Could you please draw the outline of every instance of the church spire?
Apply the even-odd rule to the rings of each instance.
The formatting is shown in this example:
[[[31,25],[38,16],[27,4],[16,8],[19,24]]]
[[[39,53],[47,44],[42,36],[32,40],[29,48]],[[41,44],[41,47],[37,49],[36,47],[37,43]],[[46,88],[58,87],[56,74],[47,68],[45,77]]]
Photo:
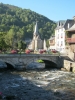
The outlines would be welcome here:
[[[37,36],[38,36],[38,29],[37,20],[36,22],[34,30],[34,33],[33,34]]]

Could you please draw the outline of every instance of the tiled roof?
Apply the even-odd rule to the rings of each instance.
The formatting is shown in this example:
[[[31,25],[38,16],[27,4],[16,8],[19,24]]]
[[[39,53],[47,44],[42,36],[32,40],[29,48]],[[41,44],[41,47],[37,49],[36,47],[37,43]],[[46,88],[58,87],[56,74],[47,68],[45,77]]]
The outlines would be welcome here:
[[[55,29],[58,29],[63,28],[66,21],[67,20],[60,20],[59,22],[58,20],[57,26]],[[60,23],[60,27],[58,24],[58,23]]]
[[[75,31],[75,23],[72,27],[67,30],[68,31]]]
[[[63,28],[67,29],[68,27],[67,26],[69,22],[70,27],[74,24],[74,20],[72,19],[68,19],[64,21],[58,21],[60,22],[60,26],[58,25],[57,24],[56,30],[59,29]]]

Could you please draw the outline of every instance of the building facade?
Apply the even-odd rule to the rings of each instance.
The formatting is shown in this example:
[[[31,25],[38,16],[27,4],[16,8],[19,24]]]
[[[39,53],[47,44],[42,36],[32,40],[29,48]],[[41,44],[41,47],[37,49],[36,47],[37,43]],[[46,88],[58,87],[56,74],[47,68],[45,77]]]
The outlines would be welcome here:
[[[56,49],[55,46],[55,36],[54,35],[50,37],[52,38],[49,39],[49,43],[50,47],[49,48],[51,51]]]
[[[65,44],[66,46],[65,42],[66,32],[64,31],[68,29],[73,25],[74,21],[74,20],[67,19],[66,21],[59,21],[55,30],[55,49],[61,53],[65,53]]]
[[[72,27],[67,30],[66,31],[67,34],[66,39],[67,44],[69,48],[68,49],[67,47],[68,51],[67,53],[70,58],[75,61],[75,16],[74,18],[74,23]]]

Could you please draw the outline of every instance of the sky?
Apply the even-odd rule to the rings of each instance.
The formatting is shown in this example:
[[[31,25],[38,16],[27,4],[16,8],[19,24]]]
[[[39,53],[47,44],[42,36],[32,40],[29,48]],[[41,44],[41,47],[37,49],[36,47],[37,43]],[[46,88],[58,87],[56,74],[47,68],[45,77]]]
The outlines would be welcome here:
[[[63,20],[72,19],[73,17],[74,15],[75,17],[75,0],[0,0],[0,4],[1,2],[5,4],[9,4],[14,5],[20,7],[24,9],[29,9],[38,13],[42,15],[43,15],[51,20],[56,21]]]

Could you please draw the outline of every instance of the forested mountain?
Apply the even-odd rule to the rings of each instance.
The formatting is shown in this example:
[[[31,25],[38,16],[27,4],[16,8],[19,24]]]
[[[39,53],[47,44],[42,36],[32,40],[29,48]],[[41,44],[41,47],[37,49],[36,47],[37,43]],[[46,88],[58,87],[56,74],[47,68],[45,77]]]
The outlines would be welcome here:
[[[32,38],[33,36],[33,34],[34,26],[37,19],[38,22],[39,33],[42,40],[43,39],[45,38],[46,39],[50,38],[50,37],[54,32],[55,26],[56,28],[56,23],[46,17],[35,12],[30,10],[31,9],[24,9],[14,6],[7,4],[0,3],[0,45],[3,44],[2,42],[6,43],[8,45],[12,45],[13,41],[17,42],[16,43],[21,40],[25,40],[27,38]]]

